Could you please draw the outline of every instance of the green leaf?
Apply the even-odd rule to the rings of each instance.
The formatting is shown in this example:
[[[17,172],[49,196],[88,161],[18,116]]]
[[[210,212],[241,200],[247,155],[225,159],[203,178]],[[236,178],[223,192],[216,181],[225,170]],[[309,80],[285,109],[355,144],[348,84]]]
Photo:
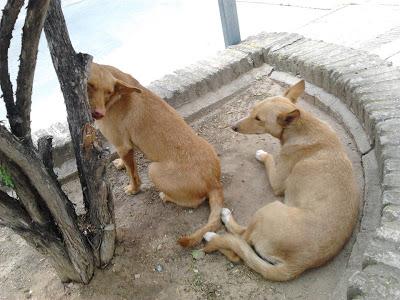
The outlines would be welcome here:
[[[0,183],[4,184],[3,185],[8,187],[14,189],[15,187],[13,180],[11,176],[6,168],[2,166],[0,166]]]

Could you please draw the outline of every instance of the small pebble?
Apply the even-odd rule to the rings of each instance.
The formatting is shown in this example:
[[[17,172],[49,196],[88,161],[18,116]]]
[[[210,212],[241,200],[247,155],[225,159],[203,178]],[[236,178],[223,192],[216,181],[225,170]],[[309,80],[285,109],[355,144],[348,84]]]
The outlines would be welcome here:
[[[160,273],[163,272],[163,266],[159,264],[157,265],[156,265],[154,269],[155,271]]]
[[[140,276],[142,275],[138,274],[134,274],[134,279],[136,280],[140,279]]]
[[[25,290],[24,292],[26,293],[25,297],[28,299],[30,299],[32,296],[32,290]]]
[[[159,244],[156,249],[157,249],[157,251],[161,250],[162,248],[162,244]]]
[[[199,272],[198,269],[193,269],[193,270],[194,273],[198,273]]]

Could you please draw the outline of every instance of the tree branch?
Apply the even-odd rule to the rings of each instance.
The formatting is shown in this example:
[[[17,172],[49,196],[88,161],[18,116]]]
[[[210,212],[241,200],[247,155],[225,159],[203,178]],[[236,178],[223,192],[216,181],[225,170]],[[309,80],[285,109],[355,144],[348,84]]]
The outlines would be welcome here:
[[[15,137],[10,134],[4,126],[0,126],[0,152],[10,160],[14,162],[28,178],[33,178],[36,180],[32,184],[49,209],[62,234],[70,259],[75,268],[79,273],[80,278],[84,283],[88,283],[93,274],[94,266],[93,255],[86,240],[80,232],[77,226],[77,220],[76,215],[71,203],[54,179],[47,173],[43,164],[38,158],[31,148],[23,146]]]
[[[1,153],[0,154],[0,162],[2,166],[4,166],[9,173],[13,180],[15,187],[15,191],[18,196],[20,201],[29,215],[30,219],[36,223],[42,226],[48,225],[52,223],[51,215],[47,208],[42,201],[36,190],[32,186],[30,180],[26,176],[15,163],[14,163]]]
[[[25,229],[29,228],[32,221],[29,216],[24,209],[19,203],[17,199],[11,197],[5,192],[0,190],[0,218],[8,227],[13,228],[25,228]]]
[[[3,13],[0,24],[0,85],[2,90],[5,103],[10,124],[11,130],[14,131],[16,126],[14,122],[17,118],[18,114],[15,104],[12,84],[10,78],[8,66],[8,51],[12,37],[12,32],[13,30],[20,11],[24,3],[24,0],[8,0],[3,10]]]
[[[47,136],[43,136],[38,139],[38,153],[40,158],[45,166],[47,171],[50,175],[56,179],[58,178],[54,172],[53,158],[52,151],[52,143],[53,137],[50,135],[45,135]]]
[[[64,17],[62,13],[60,0],[51,0],[44,28],[54,67],[56,71],[64,97],[67,110],[69,127],[73,144],[85,205],[89,213],[90,222],[96,230],[90,234],[92,248],[96,259],[96,265],[105,266],[112,258],[115,246],[115,224],[111,190],[106,180],[105,172],[107,160],[106,155],[98,145],[98,140],[96,136],[96,130],[90,125],[93,121],[90,114],[89,104],[87,98],[87,77],[92,58],[86,54],[76,54],[70,41]]]
[[[16,102],[16,107],[19,114],[18,126],[17,131],[13,133],[22,140],[25,145],[33,146],[32,141],[30,123],[32,88],[37,57],[39,41],[50,0],[29,0],[23,31],[21,49],[19,70],[17,79]]]
[[[61,240],[45,227],[41,226],[35,226],[27,213],[17,200],[11,197],[6,193],[0,190],[0,225],[2,225],[10,228],[21,236],[32,246],[41,253],[51,257],[51,262],[63,282],[72,280],[76,281],[80,281],[79,275],[74,268],[64,248]]]

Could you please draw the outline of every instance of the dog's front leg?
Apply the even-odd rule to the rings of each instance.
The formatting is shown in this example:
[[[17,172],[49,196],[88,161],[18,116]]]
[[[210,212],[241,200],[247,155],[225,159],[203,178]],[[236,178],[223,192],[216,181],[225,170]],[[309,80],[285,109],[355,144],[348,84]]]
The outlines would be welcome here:
[[[264,163],[269,180],[271,186],[274,194],[277,196],[283,196],[285,188],[284,184],[288,174],[285,170],[284,166],[278,169],[275,163],[274,159],[272,155],[262,150],[258,150],[256,153],[256,159]]]
[[[141,181],[138,174],[137,169],[136,163],[134,157],[134,150],[132,149],[125,151],[118,149],[118,153],[123,161],[131,180],[131,183],[127,186],[125,188],[125,193],[129,195],[133,195],[138,193],[140,191]]]

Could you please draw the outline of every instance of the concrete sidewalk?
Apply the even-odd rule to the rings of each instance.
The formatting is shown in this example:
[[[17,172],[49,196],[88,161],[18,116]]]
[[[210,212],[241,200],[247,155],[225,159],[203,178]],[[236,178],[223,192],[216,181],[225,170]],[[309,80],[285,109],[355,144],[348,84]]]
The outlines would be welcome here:
[[[382,59],[393,62],[394,65],[400,65],[400,1],[396,0],[327,0],[321,1],[315,0],[238,0],[237,5],[242,39],[261,31],[283,31],[300,33],[306,37],[364,50],[379,55]]]
[[[63,0],[63,9],[72,41],[76,51],[92,54],[96,62],[110,64],[132,74],[142,83],[146,85],[164,75],[211,56],[224,49],[224,44],[217,0],[138,0],[132,1],[114,0]],[[362,49],[379,55],[384,59],[400,66],[400,2],[396,0],[237,0],[237,5],[241,35],[243,40],[262,31],[293,32],[300,33],[306,37]],[[33,132],[59,122],[65,122],[66,114],[62,96],[47,47],[44,35],[40,41],[38,60],[33,91],[32,124]],[[19,17],[10,50],[10,72],[13,80],[16,76],[19,64],[20,38],[20,31],[23,25],[23,19]],[[6,119],[4,104],[0,100],[0,120]],[[4,8],[5,0],[0,0],[0,8]]]

